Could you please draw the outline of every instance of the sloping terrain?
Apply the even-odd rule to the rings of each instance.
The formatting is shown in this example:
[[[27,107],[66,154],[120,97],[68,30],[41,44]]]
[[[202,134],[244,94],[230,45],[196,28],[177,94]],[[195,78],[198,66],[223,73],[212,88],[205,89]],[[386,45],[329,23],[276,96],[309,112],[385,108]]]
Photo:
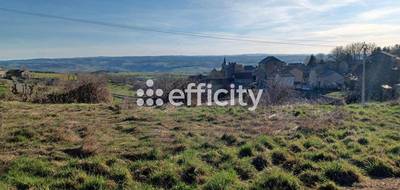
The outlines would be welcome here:
[[[316,105],[300,105],[259,108],[255,113],[239,107],[222,108],[218,107],[193,107],[135,108],[124,110],[117,106],[78,104],[52,104],[48,105],[13,102],[0,102],[0,189],[10,188],[27,189],[212,189],[269,189],[364,188],[391,189],[400,175],[400,107],[399,103],[371,104],[364,108],[358,105],[349,105],[340,107]]]

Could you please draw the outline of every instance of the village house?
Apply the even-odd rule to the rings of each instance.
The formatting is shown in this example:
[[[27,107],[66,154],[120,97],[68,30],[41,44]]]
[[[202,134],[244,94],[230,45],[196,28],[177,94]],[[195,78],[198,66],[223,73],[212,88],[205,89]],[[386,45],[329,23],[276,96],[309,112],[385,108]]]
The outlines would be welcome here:
[[[400,74],[400,58],[396,56],[386,52],[380,51],[381,52],[376,52],[367,58],[366,63],[366,73],[365,71],[366,79],[365,81],[366,85],[366,96],[367,100],[385,100],[393,98],[396,96],[396,92],[399,92]],[[362,63],[352,72],[355,76],[355,80],[357,81],[356,90],[361,92],[362,72]]]
[[[269,83],[271,83],[276,82],[274,81],[281,78],[279,76],[277,79],[276,75],[288,64],[284,62],[275,57],[271,56],[269,56],[259,62],[256,71],[256,79],[257,85],[259,88],[263,88],[267,87]]]
[[[306,80],[308,76],[308,68],[302,63],[292,63],[285,66],[283,73],[289,73],[294,77],[293,88],[298,89],[303,89],[308,88],[307,80]]]
[[[239,64],[232,62],[227,63],[225,58],[221,66],[221,70],[213,69],[207,77],[206,82],[213,84],[214,89],[221,88],[228,88],[230,84],[241,85],[248,88],[251,87],[262,88],[266,88],[273,83],[282,85],[283,86],[291,88],[298,88],[300,89],[307,85],[306,76],[306,69],[305,65],[300,63],[296,64],[288,64],[282,61],[277,58],[272,56],[269,56],[259,62],[257,66],[245,65]]]
[[[241,85],[245,87],[266,88],[271,85],[276,84],[294,89],[303,90],[321,89],[334,90],[341,89],[344,87],[345,77],[329,67],[328,64],[308,63],[305,64],[301,63],[295,63],[289,64],[273,56],[269,56],[260,61],[256,67],[252,66],[239,64],[232,62],[227,63],[225,58],[220,70],[213,69],[206,78],[206,82],[212,83],[215,89],[220,88],[229,88],[229,84]],[[312,63],[313,59],[309,59]]]
[[[10,80],[27,79],[31,78],[31,73],[27,70],[23,69],[25,70],[19,69],[11,69],[13,70],[9,70],[5,73],[5,77],[3,77]]]
[[[0,69],[0,78],[4,78],[6,75],[6,70],[5,70],[1,68]]]
[[[344,80],[345,82],[344,76],[343,76],[336,72],[327,68],[312,68],[309,74],[308,83],[312,88],[323,89],[341,89],[344,85]]]
[[[345,77],[338,72],[337,70],[332,67],[332,66],[333,65],[328,62],[319,61],[314,57],[309,60],[305,65],[307,69],[307,85],[312,89],[321,89],[334,90],[341,89],[344,87],[345,83]]]
[[[210,73],[206,79],[206,82],[209,83],[213,84],[213,88],[215,89],[224,88],[229,88],[230,84],[241,85],[245,87],[249,87],[254,83],[255,79],[254,73],[255,69],[255,67],[234,63],[236,62],[231,62],[227,63],[225,58],[221,66],[221,70],[213,69]]]

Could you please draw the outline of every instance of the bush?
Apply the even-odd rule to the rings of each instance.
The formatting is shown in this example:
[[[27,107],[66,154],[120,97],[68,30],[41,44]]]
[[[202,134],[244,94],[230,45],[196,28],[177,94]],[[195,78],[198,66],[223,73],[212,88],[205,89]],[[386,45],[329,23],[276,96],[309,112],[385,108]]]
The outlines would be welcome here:
[[[252,159],[252,165],[259,171],[261,171],[269,165],[268,160],[263,156],[259,155]]]
[[[251,146],[249,145],[245,145],[241,147],[239,151],[239,158],[248,157],[252,156],[253,155]]]
[[[257,190],[297,190],[301,189],[300,183],[298,179],[294,176],[277,169],[273,169],[273,170],[268,172],[264,175],[258,180],[256,182],[252,189]]]
[[[107,86],[107,79],[104,77],[93,75],[79,75],[77,81],[66,81],[63,88],[63,92],[59,93],[55,93],[47,95],[44,99],[40,99],[34,100],[34,102],[41,103],[104,103],[102,102],[108,103],[112,101],[112,97],[110,92]]]
[[[236,176],[234,172],[230,171],[221,171],[221,172],[214,174],[208,182],[204,185],[203,189],[206,190],[225,190],[234,189],[233,186],[235,185],[236,181]]]
[[[335,163],[331,163],[325,168],[324,172],[326,177],[338,184],[342,186],[352,186],[353,184],[361,181],[361,176],[357,170],[353,167],[345,163],[339,162],[333,162]]]

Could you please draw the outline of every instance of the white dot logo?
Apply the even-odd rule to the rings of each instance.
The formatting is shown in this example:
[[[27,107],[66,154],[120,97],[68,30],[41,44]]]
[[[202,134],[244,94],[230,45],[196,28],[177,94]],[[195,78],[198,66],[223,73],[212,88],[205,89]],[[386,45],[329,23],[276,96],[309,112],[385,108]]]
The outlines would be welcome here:
[[[160,97],[162,97],[164,93],[162,89],[152,89],[154,85],[154,81],[150,79],[146,81],[146,85],[147,89],[146,90],[140,89],[139,88],[136,92],[137,97],[138,97],[137,101],[137,105],[140,106],[162,106],[164,103],[163,99]]]

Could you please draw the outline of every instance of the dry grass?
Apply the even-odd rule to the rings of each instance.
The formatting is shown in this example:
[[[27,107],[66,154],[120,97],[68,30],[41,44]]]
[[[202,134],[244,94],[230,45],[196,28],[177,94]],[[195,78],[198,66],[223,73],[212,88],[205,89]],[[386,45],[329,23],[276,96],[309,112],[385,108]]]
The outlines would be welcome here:
[[[145,186],[158,187],[178,185],[181,181],[180,177],[189,175],[190,179],[200,179],[197,188],[204,186],[210,187],[227,177],[232,183],[228,184],[230,188],[250,187],[255,180],[263,180],[260,175],[276,166],[282,169],[282,181],[293,180],[300,184],[296,179],[303,171],[308,171],[306,180],[312,180],[315,175],[324,176],[325,165],[335,159],[339,159],[355,168],[355,163],[363,163],[363,155],[380,155],[384,163],[395,171],[399,169],[394,163],[398,163],[399,149],[396,144],[400,138],[397,127],[400,123],[399,104],[381,104],[371,105],[365,109],[355,105],[341,107],[301,104],[289,106],[277,106],[261,108],[254,112],[238,107],[223,108],[219,107],[202,107],[190,108],[182,107],[140,108],[133,106],[128,109],[102,104],[50,104],[46,105],[15,102],[0,102],[0,108],[3,121],[0,137],[0,170],[13,179],[25,179],[5,170],[11,167],[16,172],[22,167],[16,167],[14,162],[22,166],[27,162],[19,160],[25,156],[37,159],[43,159],[50,163],[51,167],[38,161],[38,166],[29,166],[41,171],[53,174],[45,179],[62,182],[69,179],[60,176],[73,176],[73,180],[80,179],[77,189],[89,186],[112,184],[119,186],[121,180],[125,186],[134,189],[145,189]],[[262,158],[269,164],[261,171],[255,170],[251,160],[256,158]],[[271,161],[278,154],[285,159],[281,162]],[[318,185],[323,182],[306,181]],[[34,184],[45,184],[37,180]],[[94,173],[99,170],[104,171],[100,174]],[[21,183],[13,180],[12,184]],[[40,167],[50,167],[44,170]]]

